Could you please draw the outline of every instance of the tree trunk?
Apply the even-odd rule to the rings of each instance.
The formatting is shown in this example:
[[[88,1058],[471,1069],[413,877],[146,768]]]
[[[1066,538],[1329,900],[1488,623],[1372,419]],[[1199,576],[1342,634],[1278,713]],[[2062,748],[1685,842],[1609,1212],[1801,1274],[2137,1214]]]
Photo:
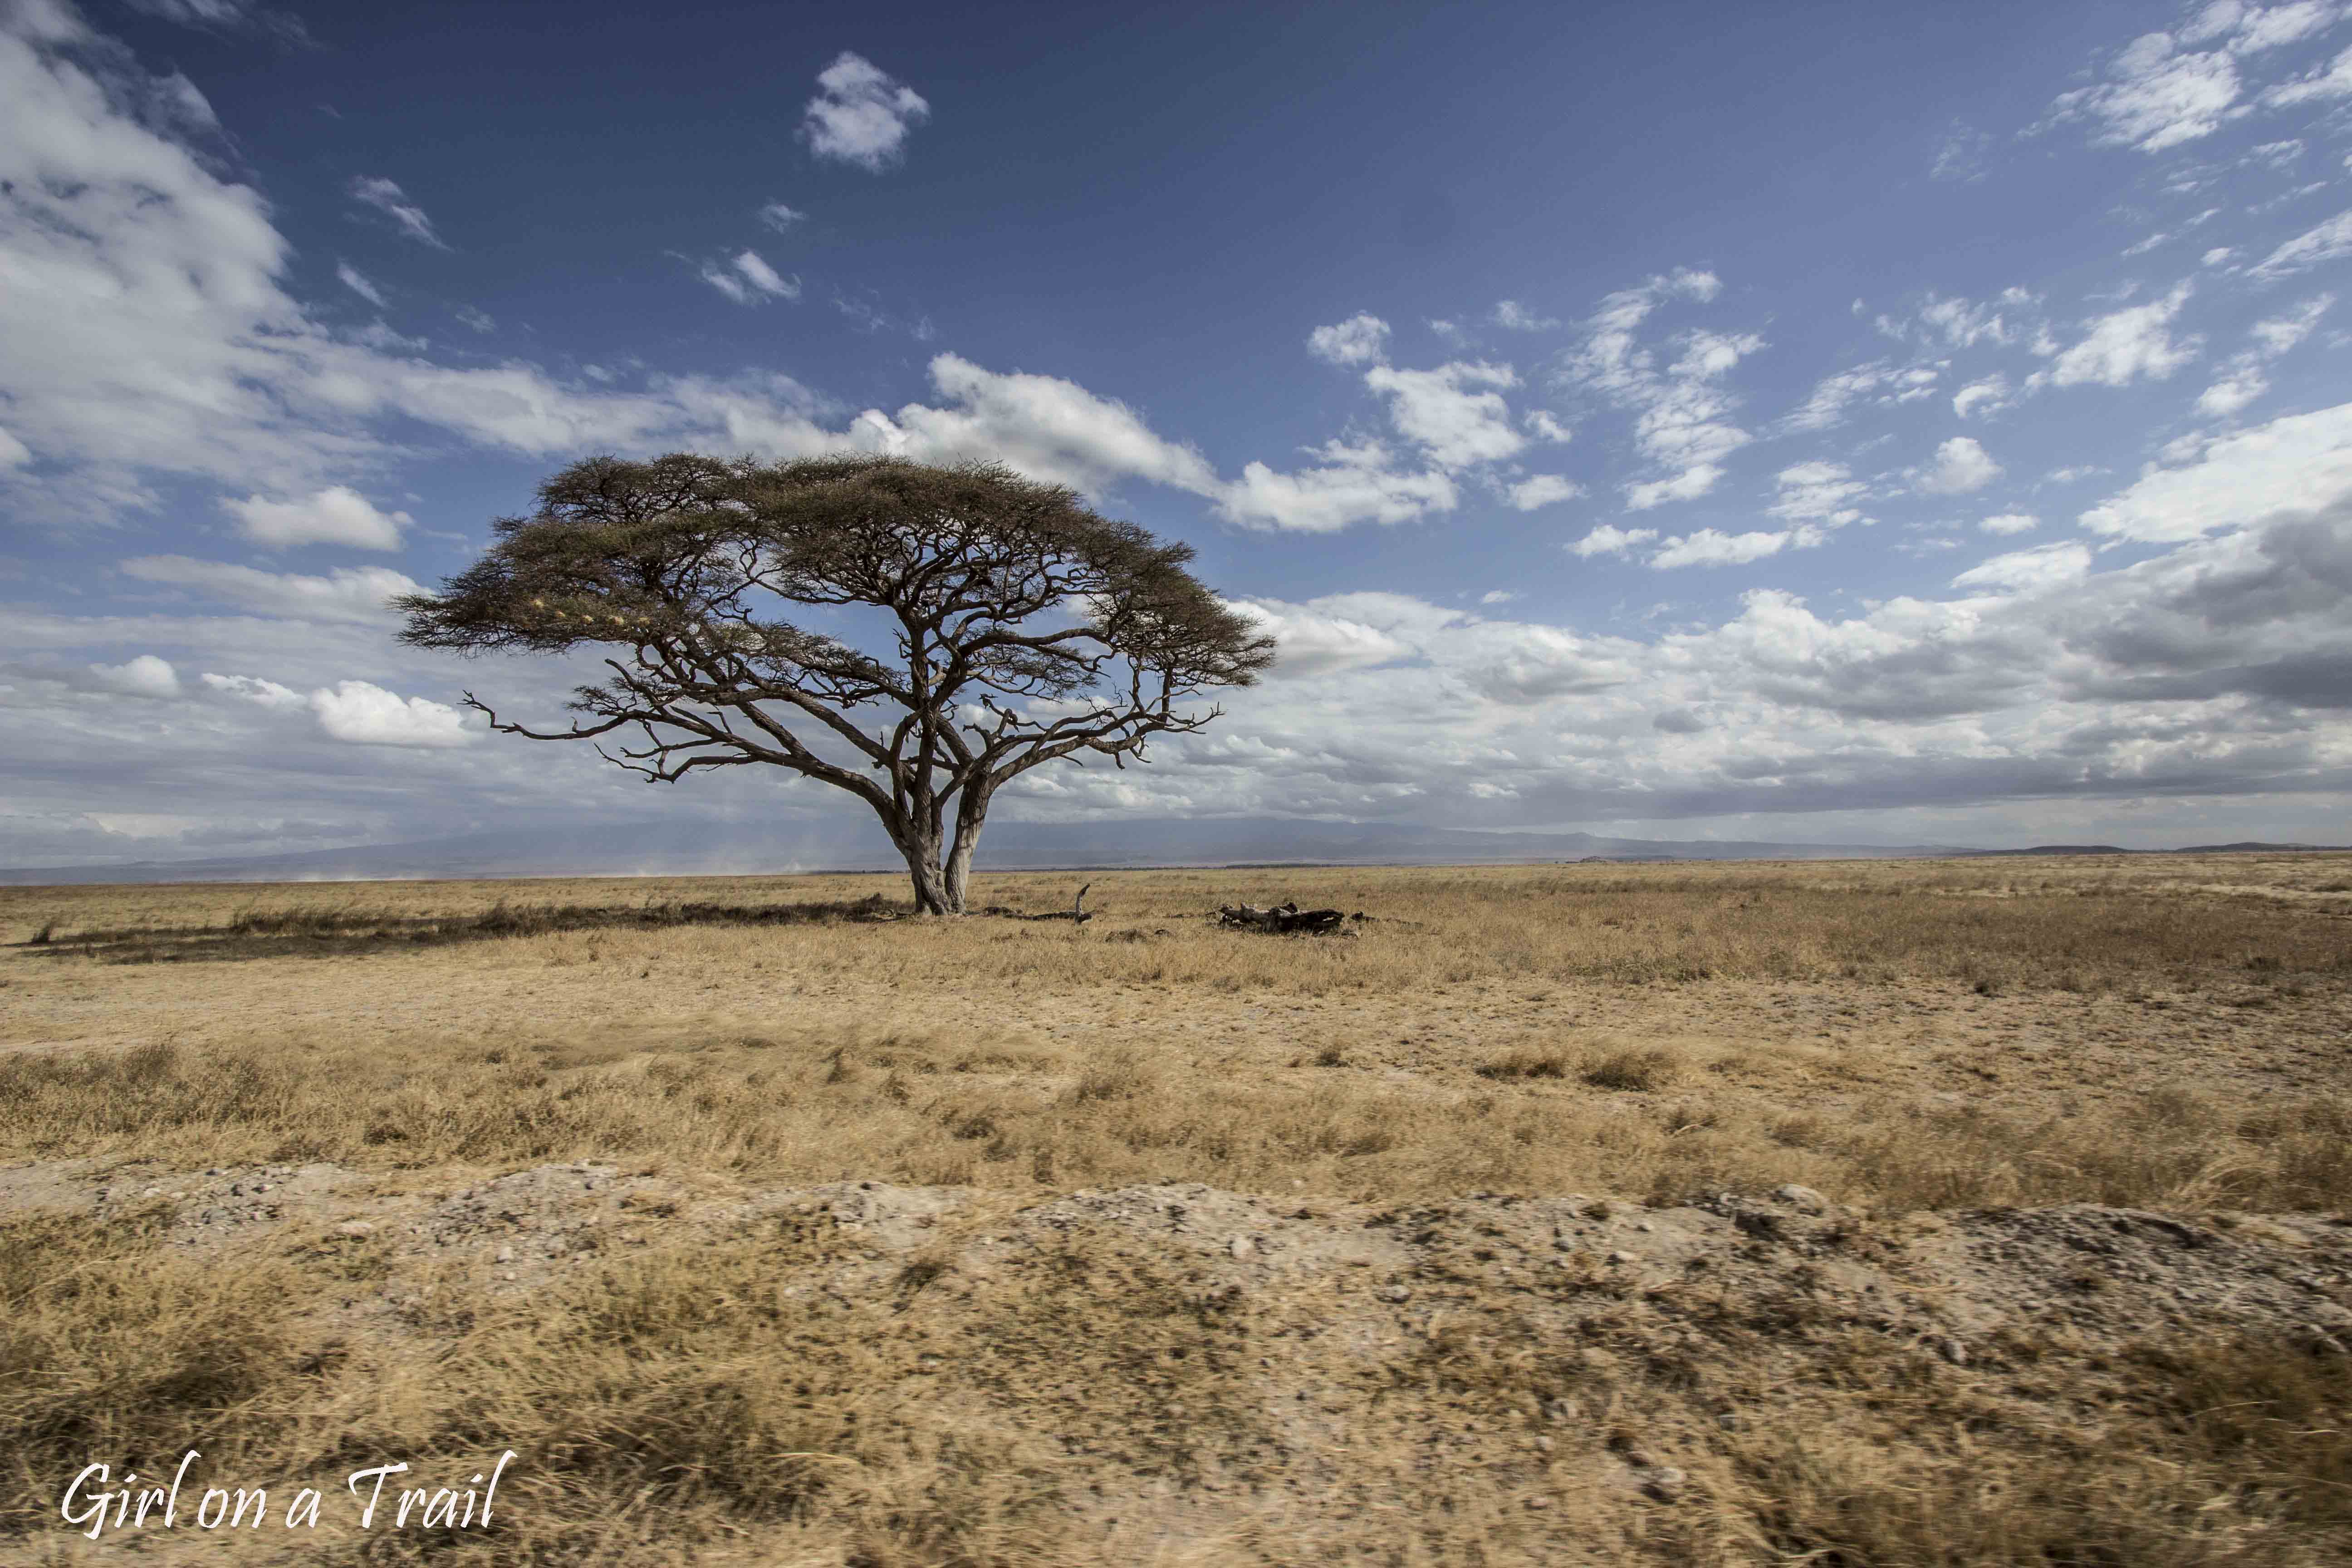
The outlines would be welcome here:
[[[926,915],[962,914],[963,909],[961,885],[951,889],[940,865],[937,838],[910,826],[892,826],[892,836],[908,868],[918,912]]]
[[[961,914],[967,908],[966,898],[971,865],[988,806],[985,796],[974,798],[968,794],[959,804],[958,820],[952,842],[942,868],[943,889],[953,911]]]

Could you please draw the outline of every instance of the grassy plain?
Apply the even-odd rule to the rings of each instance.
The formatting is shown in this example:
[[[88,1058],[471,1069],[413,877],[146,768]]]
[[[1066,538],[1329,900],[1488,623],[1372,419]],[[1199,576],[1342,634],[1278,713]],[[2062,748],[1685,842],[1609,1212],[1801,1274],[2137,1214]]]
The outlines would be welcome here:
[[[0,889],[0,1157],[26,1197],[0,1214],[1,1557],[79,1563],[55,1495],[89,1459],[137,1457],[143,1473],[191,1445],[230,1475],[334,1476],[376,1458],[526,1453],[513,1522],[499,1533],[273,1534],[267,1550],[298,1559],[923,1563],[1533,1561],[1892,1563],[2321,1563],[2352,1552],[2352,1384],[2340,1361],[2208,1321],[2049,1331],[1972,1359],[1787,1303],[1695,1310],[1584,1273],[1576,1312],[1475,1246],[1441,1311],[1425,1249],[1391,1313],[1312,1273],[1252,1275],[1246,1312],[1166,1237],[1065,1225],[1031,1269],[975,1263],[1055,1194],[1191,1183],[1308,1218],[1461,1215],[1470,1194],[1563,1195],[1625,1215],[1801,1184],[1891,1247],[1941,1213],[2085,1204],[2235,1218],[2352,1209],[2352,856],[1024,874],[981,879],[980,900],[1042,914],[1091,879],[1090,922],[906,919],[900,882],[871,877]],[[345,1211],[405,1216],[513,1173],[556,1166],[657,1186],[675,1221],[510,1270],[487,1250],[333,1228]],[[846,1182],[960,1192],[913,1250],[815,1223],[777,1195]],[[205,1172],[303,1170],[330,1195],[226,1234],[180,1202]],[[1215,929],[1216,903],[1288,900],[1367,914],[1338,938],[1270,938]]]

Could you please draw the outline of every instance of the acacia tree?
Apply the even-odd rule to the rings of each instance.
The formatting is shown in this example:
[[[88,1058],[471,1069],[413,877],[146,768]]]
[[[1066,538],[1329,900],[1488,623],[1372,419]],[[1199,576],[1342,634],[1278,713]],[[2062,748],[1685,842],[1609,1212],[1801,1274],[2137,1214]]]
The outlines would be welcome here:
[[[1140,758],[1150,736],[1197,731],[1222,711],[1180,711],[1179,706],[1215,688],[1249,685],[1272,658],[1275,646],[1188,574],[1192,550],[1093,512],[1070,489],[1024,480],[1000,465],[928,466],[884,457],[832,457],[771,466],[681,453],[642,463],[593,457],[546,480],[534,516],[498,520],[490,551],[437,593],[403,596],[404,644],[465,652],[604,650],[611,679],[576,689],[570,727],[544,731],[508,721],[467,692],[495,731],[538,740],[584,741],[624,731],[637,742],[599,753],[656,783],[672,783],[699,769],[768,763],[854,794],[874,809],[907,861],[921,911],[962,913],[972,853],[995,792],[1028,770],[1062,758]],[[877,625],[873,637],[815,631],[782,616],[797,605]]]

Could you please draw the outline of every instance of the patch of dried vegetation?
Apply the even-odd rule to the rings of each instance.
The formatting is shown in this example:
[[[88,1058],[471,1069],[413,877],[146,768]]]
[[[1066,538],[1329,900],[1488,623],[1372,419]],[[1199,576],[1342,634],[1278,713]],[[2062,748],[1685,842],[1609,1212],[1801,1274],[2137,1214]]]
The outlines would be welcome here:
[[[221,1476],[328,1477],[392,1456],[473,1466],[502,1446],[523,1451],[510,1522],[492,1536],[374,1542],[437,1561],[943,1563],[1605,1562],[2317,1566],[2352,1557],[2351,1361],[2298,1325],[2351,1308],[2341,1232],[2306,1215],[2352,1207],[2352,905],[2343,857],[2200,860],[1098,874],[1088,926],[904,921],[867,878],[1,891],[0,1117],[1,1530],[65,1563],[54,1494],[90,1458],[152,1468],[193,1445]],[[1216,903],[1272,898],[1371,912],[1347,938],[1266,939],[1210,927]],[[1066,906],[1069,879],[997,877],[980,896],[1041,912]],[[934,1194],[887,1225],[856,1183],[897,1183]],[[262,1198],[225,1196],[203,1169],[271,1172]],[[572,1211],[608,1165],[623,1189],[595,1225]],[[1828,1194],[1825,1216],[1768,1212],[1788,1183]],[[2204,1216],[2174,1255],[2161,1215]],[[359,1562],[352,1536],[304,1550]]]

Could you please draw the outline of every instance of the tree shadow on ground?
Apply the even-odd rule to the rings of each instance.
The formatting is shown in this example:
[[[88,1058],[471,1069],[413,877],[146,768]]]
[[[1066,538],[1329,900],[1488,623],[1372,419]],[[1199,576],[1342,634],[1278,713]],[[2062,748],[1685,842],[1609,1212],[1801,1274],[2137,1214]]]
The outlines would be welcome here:
[[[46,930],[17,947],[37,956],[85,957],[110,963],[247,961],[276,957],[350,955],[578,931],[657,930],[688,926],[778,926],[889,922],[909,917],[912,907],[876,894],[861,900],[751,905],[699,902],[633,905],[497,906],[475,915],[415,916],[378,910],[258,911],[244,913],[224,925],[142,927],[65,932]]]

